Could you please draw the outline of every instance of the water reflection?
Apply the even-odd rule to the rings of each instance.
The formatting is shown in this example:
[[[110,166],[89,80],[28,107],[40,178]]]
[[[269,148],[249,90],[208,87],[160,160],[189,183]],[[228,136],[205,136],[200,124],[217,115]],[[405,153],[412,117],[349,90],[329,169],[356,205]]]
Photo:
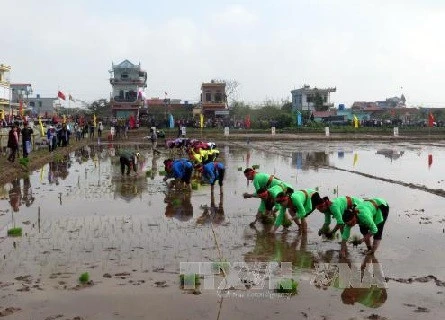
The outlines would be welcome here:
[[[263,262],[267,261],[288,262],[292,262],[293,269],[300,271],[303,269],[313,269],[317,260],[312,252],[307,250],[307,233],[299,232],[291,241],[289,233],[284,233],[279,237],[277,238],[269,233],[273,225],[265,225],[265,229],[261,231],[256,230],[255,241],[255,246],[253,250],[245,254],[244,258],[246,262]]]
[[[329,165],[329,154],[324,152],[292,152],[292,163],[297,169],[304,170],[308,170],[316,168],[323,167]]]
[[[48,163],[49,167],[48,178],[49,184],[54,184],[59,185],[59,178],[63,180],[65,180],[68,176],[70,166],[71,168],[71,163],[69,155],[64,155],[66,156],[61,156],[60,159],[56,159],[56,160]]]
[[[140,177],[124,177],[114,180],[114,188],[115,192],[114,193],[115,197],[113,198],[119,197],[128,202],[132,201],[136,198],[140,198],[142,196],[143,192],[147,190],[147,182],[144,175]]]
[[[190,220],[193,216],[193,206],[191,202],[191,193],[180,190],[171,189],[165,192],[165,197],[164,201],[166,204],[165,212],[165,216],[169,218],[175,218],[181,221],[186,221]]]
[[[378,308],[386,302],[387,298],[387,292],[386,288],[373,285],[366,288],[356,288],[350,287],[344,289],[341,295],[341,299],[344,304],[348,304],[352,305],[358,303],[370,308]],[[366,255],[363,262],[361,267],[362,273],[362,281],[366,272],[378,278],[383,279],[383,274],[381,268],[381,266],[376,258],[370,255]]]
[[[9,202],[12,208],[13,213],[14,212],[18,212],[19,211],[19,207],[21,204],[22,195],[21,192],[21,187],[20,180],[18,179],[14,179],[11,184],[12,184],[12,188],[9,191]]]
[[[396,149],[381,148],[383,149],[378,149],[375,154],[384,155],[385,158],[388,158],[392,160],[396,160],[400,158],[404,153],[404,151],[394,150]]]
[[[222,223],[225,219],[224,209],[223,204],[223,194],[220,193],[219,203],[217,206],[215,202],[214,192],[211,192],[211,201],[210,206],[205,205],[200,208],[204,210],[201,216],[197,218],[197,224],[203,224],[212,223],[217,225]]]

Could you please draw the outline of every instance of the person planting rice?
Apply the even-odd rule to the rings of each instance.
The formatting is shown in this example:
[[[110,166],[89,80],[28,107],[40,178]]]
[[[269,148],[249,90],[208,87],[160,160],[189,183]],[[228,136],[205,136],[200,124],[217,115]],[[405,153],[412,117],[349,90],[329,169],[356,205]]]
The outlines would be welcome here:
[[[290,195],[293,191],[293,187],[289,184],[277,178],[273,175],[265,174],[267,173],[258,172],[251,168],[247,168],[243,171],[245,176],[248,181],[252,181],[255,189],[255,193],[244,193],[243,196],[245,199],[250,198],[259,198],[257,192],[262,188],[267,189],[277,185],[281,187],[283,192]],[[266,211],[265,208],[265,203],[262,199],[257,212],[255,220],[249,226],[253,227],[258,220],[263,216]]]
[[[282,223],[285,215],[286,209],[289,209],[289,213],[296,224],[300,226],[304,233],[307,229],[307,224],[305,218],[315,210],[316,206],[322,202],[318,192],[312,189],[305,189],[301,190],[295,191],[290,195],[283,192],[277,195],[275,201],[282,206],[282,208],[275,221],[274,225],[273,234],[277,230]]]
[[[350,235],[350,231],[353,226],[358,223],[360,228],[360,231],[364,237],[353,244],[357,245],[364,242],[368,248],[367,254],[373,254],[378,248],[381,242],[383,229],[389,213],[389,206],[386,200],[379,198],[373,198],[371,199],[366,199],[355,207],[346,210],[342,217],[345,224],[342,234],[341,251],[340,253],[342,257],[346,257],[347,243]],[[371,246],[371,237],[373,237],[373,242]]]
[[[346,210],[358,205],[359,203],[363,202],[363,199],[356,197],[342,196],[337,198],[336,198],[331,201],[327,196],[323,198],[321,203],[316,206],[316,209],[323,213],[325,215],[325,219],[324,223],[322,227],[319,231],[320,237],[323,233],[327,238],[332,238],[338,229],[343,232],[344,223],[342,218],[343,214]],[[331,231],[329,228],[331,221],[331,216],[337,221],[335,226]]]
[[[202,179],[206,182],[210,183],[211,187],[211,192],[213,195],[214,189],[214,185],[217,180],[220,187],[220,194],[224,193],[223,192],[223,181],[225,172],[225,168],[223,163],[221,162],[209,162],[209,163],[202,165],[198,165],[198,170],[202,170]]]
[[[178,189],[185,186],[187,189],[191,190],[191,186],[190,182],[193,170],[193,164],[188,160],[184,158],[176,160],[168,159],[164,161],[165,169],[167,174],[162,181],[166,181],[171,178],[175,179],[168,184],[169,189],[174,187]]]
[[[128,176],[133,168],[134,172],[137,172],[137,164],[138,158],[140,154],[136,152],[125,151],[121,152],[120,157],[121,174],[123,177],[125,170],[126,167],[127,168],[126,173]]]
[[[264,188],[260,188],[257,192],[257,196],[264,202],[264,212],[262,215],[262,217],[272,216],[274,219],[274,223],[277,223],[277,217],[275,217],[275,213],[285,211],[281,205],[276,202],[277,195],[283,193],[284,188],[280,185],[276,185],[268,189]],[[279,225],[283,224],[285,216],[284,212],[280,219]],[[254,223],[250,225],[254,228]]]

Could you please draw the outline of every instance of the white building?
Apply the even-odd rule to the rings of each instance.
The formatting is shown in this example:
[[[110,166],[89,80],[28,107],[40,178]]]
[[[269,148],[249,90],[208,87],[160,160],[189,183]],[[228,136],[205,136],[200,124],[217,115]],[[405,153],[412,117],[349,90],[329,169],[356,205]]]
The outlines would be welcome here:
[[[145,95],[144,91],[147,86],[147,75],[146,71],[142,70],[140,64],[136,65],[132,64],[129,60],[125,60],[117,65],[112,64],[112,68],[110,71],[110,83],[112,87],[112,91],[110,99],[110,103],[112,111],[114,117],[127,120],[133,118],[138,122],[139,116],[139,109],[144,106]]]
[[[4,112],[9,109],[10,105],[10,97],[11,93],[10,88],[10,80],[9,78],[11,67],[3,64],[0,64],[0,110]]]
[[[330,101],[330,92],[336,92],[336,88],[328,88],[324,89],[316,88],[312,88],[308,85],[304,85],[302,88],[293,90],[291,91],[292,97],[292,111],[315,111],[315,104],[317,93],[321,97],[323,102],[323,106],[328,109],[334,106]]]

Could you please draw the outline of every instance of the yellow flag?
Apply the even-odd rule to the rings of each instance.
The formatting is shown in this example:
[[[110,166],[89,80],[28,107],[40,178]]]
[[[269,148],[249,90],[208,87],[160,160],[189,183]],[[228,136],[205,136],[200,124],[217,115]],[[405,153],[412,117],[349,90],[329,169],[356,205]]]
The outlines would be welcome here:
[[[96,116],[94,113],[93,118],[93,126],[96,127]]]
[[[44,137],[45,135],[43,125],[40,117],[37,119],[39,120],[40,130],[41,136]]]
[[[354,168],[357,163],[358,161],[358,155],[356,152],[354,155],[353,162],[353,166]]]
[[[200,115],[200,127],[203,128],[204,122],[204,117],[202,113]]]
[[[354,115],[354,127],[357,128],[359,127],[359,122],[358,118]]]
[[[66,123],[66,115],[63,115],[63,123]]]
[[[0,110],[0,120],[4,120],[4,110]]]

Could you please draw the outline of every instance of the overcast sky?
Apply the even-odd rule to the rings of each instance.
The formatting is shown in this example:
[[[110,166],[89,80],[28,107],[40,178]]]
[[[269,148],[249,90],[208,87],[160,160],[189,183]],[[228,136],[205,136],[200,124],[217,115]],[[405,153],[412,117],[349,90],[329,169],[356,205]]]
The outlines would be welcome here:
[[[11,83],[31,83],[35,92],[45,96],[55,96],[59,89],[75,98],[89,101],[101,98],[109,98],[111,87],[108,80],[112,62],[116,64],[126,59],[140,64],[148,73],[147,97],[164,97],[164,91],[171,98],[193,101],[199,100],[201,83],[215,79],[229,79],[239,81],[238,100],[259,103],[267,99],[280,101],[291,98],[290,91],[306,84],[317,88],[336,87],[338,92],[331,94],[331,102],[350,106],[353,101],[374,101],[405,94],[408,105],[421,105],[425,107],[445,107],[445,0],[303,0],[243,1],[205,0],[151,1],[79,0],[67,1],[45,0],[1,0],[0,5],[2,24],[0,42],[0,62],[12,66]]]

